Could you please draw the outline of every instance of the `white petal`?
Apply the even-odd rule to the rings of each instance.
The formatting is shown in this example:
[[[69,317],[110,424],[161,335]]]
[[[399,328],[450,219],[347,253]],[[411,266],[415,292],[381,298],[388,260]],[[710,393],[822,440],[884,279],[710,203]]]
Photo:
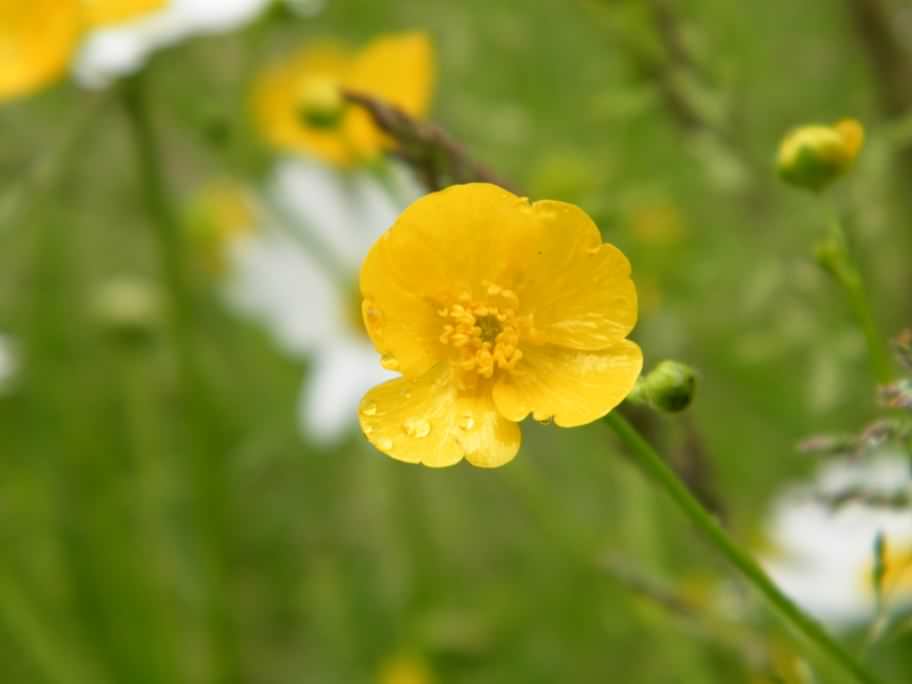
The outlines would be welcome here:
[[[294,239],[276,231],[263,230],[252,236],[232,243],[230,255],[231,266],[225,289],[226,298],[231,306],[260,322],[274,335],[281,346],[291,353],[298,354],[308,352],[317,344],[344,335],[348,324],[344,319],[345,305],[336,287],[320,264]]]
[[[302,389],[299,405],[299,425],[304,434],[323,444],[329,444],[343,436],[346,431],[357,424],[357,407],[364,394],[372,387],[393,378],[396,374],[381,368],[377,354],[366,340],[351,338],[319,350],[314,357],[313,371]]]
[[[116,77],[139,70],[151,52],[193,35],[228,31],[250,20],[269,4],[270,0],[172,0],[165,9],[123,24],[94,31],[87,38],[74,63],[74,76],[79,83],[90,88],[105,87]]]
[[[296,224],[299,229],[311,231],[314,238],[320,242],[344,268],[355,272],[372,245],[406,207],[421,194],[411,172],[391,163],[387,188],[378,178],[366,171],[347,172],[331,168],[319,162],[303,158],[288,158],[278,164],[270,182],[268,194],[284,218]]]
[[[770,538],[777,552],[761,561],[773,578],[790,597],[819,618],[836,626],[844,626],[870,619],[874,608],[874,596],[867,579],[873,560],[873,546],[878,533],[885,534],[889,548],[912,548],[912,517],[906,512],[856,502],[845,504],[834,511],[815,496],[820,492],[833,494],[851,487],[860,486],[885,493],[909,486],[908,462],[900,455],[886,455],[870,461],[835,461],[824,466],[813,485],[792,488],[775,503],[770,523]],[[912,604],[912,591],[901,590],[891,597],[891,606]]]

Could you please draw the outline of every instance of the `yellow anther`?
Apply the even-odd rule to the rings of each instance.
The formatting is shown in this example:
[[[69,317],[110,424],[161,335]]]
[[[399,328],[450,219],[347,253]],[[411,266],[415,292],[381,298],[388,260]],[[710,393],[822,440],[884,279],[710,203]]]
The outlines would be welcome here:
[[[518,308],[518,299],[512,291],[504,289],[494,283],[484,281],[482,285],[482,296],[475,300],[468,291],[460,293],[446,306],[442,306],[436,311],[444,321],[440,341],[453,349],[452,365],[461,371],[458,381],[463,389],[475,387],[479,379],[491,379],[499,369],[512,371],[521,357],[518,349],[520,338],[516,312]]]

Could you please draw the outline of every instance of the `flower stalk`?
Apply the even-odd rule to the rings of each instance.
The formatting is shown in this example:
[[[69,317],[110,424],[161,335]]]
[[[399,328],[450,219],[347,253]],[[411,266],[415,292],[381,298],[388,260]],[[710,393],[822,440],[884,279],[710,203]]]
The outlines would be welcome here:
[[[157,134],[148,109],[143,77],[141,73],[126,80],[122,90],[123,103],[136,150],[137,170],[147,211],[155,230],[165,287],[169,300],[173,342],[176,348],[181,397],[186,403],[186,424],[191,426],[189,473],[197,501],[201,538],[203,542],[202,561],[210,592],[208,598],[207,615],[212,642],[214,666],[219,682],[241,682],[239,655],[232,618],[225,599],[227,595],[227,540],[229,525],[226,519],[228,479],[222,446],[225,431],[219,421],[194,345],[195,307],[181,223],[169,198]]]
[[[878,684],[879,680],[869,672],[851,655],[816,621],[805,613],[778,588],[753,558],[744,551],[729,535],[714,517],[707,511],[676,476],[662,458],[642,436],[616,411],[612,411],[604,419],[626,447],[647,476],[665,491],[685,515],[726,559],[736,567],[744,578],[772,604],[789,623],[815,645],[831,660],[858,682],[865,684]]]
[[[888,384],[893,378],[893,366],[888,346],[877,325],[860,270],[852,254],[843,226],[839,219],[834,217],[830,224],[829,233],[816,247],[816,258],[821,267],[830,273],[843,290],[848,304],[865,338],[871,368],[878,384]]]

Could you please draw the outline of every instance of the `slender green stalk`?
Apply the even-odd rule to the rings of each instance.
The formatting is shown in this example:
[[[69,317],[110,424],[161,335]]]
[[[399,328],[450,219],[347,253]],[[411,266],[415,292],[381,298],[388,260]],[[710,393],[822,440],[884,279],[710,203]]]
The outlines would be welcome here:
[[[698,501],[667,465],[663,459],[618,411],[612,411],[605,419],[647,475],[667,493],[687,517],[705,536],[721,554],[739,570],[743,577],[771,603],[791,625],[812,642],[835,663],[862,684],[878,684],[879,680],[858,662],[817,622],[806,614],[778,588],[752,557],[743,550],[729,535],[719,523]]]
[[[83,684],[87,682],[102,682],[101,673],[88,666],[70,647],[53,628],[27,601],[21,587],[16,586],[5,577],[0,577],[0,619],[21,651],[44,680],[53,684]]]
[[[877,382],[884,385],[893,379],[894,371],[892,360],[886,340],[881,334],[873,312],[860,269],[852,253],[852,249],[841,222],[835,215],[830,222],[830,230],[827,239],[818,245],[818,259],[822,266],[828,270],[844,291],[847,302],[865,338],[871,368]]]
[[[194,340],[196,315],[193,289],[186,260],[182,227],[168,195],[157,133],[150,118],[141,73],[126,80],[122,91],[124,103],[136,149],[137,170],[142,183],[145,204],[157,238],[162,271],[169,298],[173,339],[176,349],[182,398],[186,402],[185,423],[188,427],[192,457],[188,459],[197,506],[202,546],[201,555],[208,596],[206,600],[208,625],[213,647],[214,680],[223,683],[242,682],[238,642],[227,598],[227,549],[230,525],[227,519],[229,477],[223,460],[227,451],[225,428],[218,415],[195,349]]]

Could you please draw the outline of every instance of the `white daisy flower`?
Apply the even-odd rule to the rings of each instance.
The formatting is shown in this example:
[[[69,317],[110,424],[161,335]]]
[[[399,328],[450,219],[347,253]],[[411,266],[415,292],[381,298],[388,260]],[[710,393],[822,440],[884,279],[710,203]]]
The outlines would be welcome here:
[[[416,183],[404,168],[394,167],[388,188],[367,172],[342,172],[312,161],[297,159],[280,161],[267,186],[264,201],[276,224],[265,226],[233,241],[227,295],[232,305],[267,327],[286,352],[312,357],[312,371],[299,396],[299,425],[307,435],[324,444],[339,438],[356,420],[356,410],[361,397],[369,388],[396,375],[383,369],[362,327],[357,280],[361,262],[371,246],[408,204],[421,194]]]
[[[88,35],[74,64],[74,76],[81,85],[91,88],[105,87],[117,77],[138,71],[151,53],[160,48],[169,46],[193,35],[227,32],[251,20],[273,0],[170,0],[163,9],[122,24],[94,31]]]
[[[884,601],[891,610],[912,606],[912,512],[854,500],[835,507],[826,500],[849,491],[860,490],[887,497],[910,489],[910,468],[908,459],[898,455],[883,455],[871,460],[832,462],[823,466],[814,485],[790,489],[774,506],[769,533],[775,552],[763,560],[763,565],[779,587],[805,610],[834,627],[848,627],[868,622],[876,617],[877,603],[873,585],[874,545],[879,534],[886,540],[886,572],[882,584]]]

